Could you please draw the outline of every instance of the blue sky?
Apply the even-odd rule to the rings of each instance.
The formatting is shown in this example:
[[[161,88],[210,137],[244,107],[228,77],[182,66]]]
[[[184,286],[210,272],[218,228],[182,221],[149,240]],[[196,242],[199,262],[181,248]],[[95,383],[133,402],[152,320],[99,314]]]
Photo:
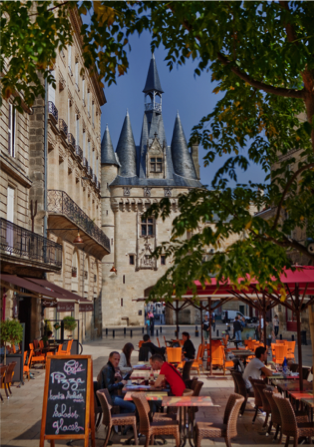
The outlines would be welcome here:
[[[197,124],[201,118],[211,112],[220,97],[212,92],[215,86],[211,81],[211,73],[204,72],[199,76],[194,77],[194,71],[198,62],[189,60],[186,65],[175,68],[170,72],[164,60],[166,52],[162,46],[155,51],[155,56],[162,87],[164,91],[162,109],[166,134],[167,144],[170,146],[177,109],[180,115],[185,134],[188,141],[193,126]],[[105,130],[106,123],[108,124],[114,148],[116,149],[127,108],[129,112],[136,145],[140,144],[140,139],[144,108],[144,95],[142,91],[144,87],[151,57],[149,33],[143,33],[140,37],[132,36],[129,40],[133,50],[129,55],[129,69],[127,74],[118,78],[117,83],[105,88],[107,103],[102,108],[102,137]],[[201,169],[201,182],[209,186],[216,171],[224,163],[224,158],[218,158],[208,167],[203,167],[203,158],[206,152],[203,148],[199,146],[199,161]],[[245,183],[249,180],[257,182],[263,181],[264,175],[260,168],[252,164],[247,172],[238,171],[238,182]],[[235,183],[231,181],[230,186],[234,187]]]

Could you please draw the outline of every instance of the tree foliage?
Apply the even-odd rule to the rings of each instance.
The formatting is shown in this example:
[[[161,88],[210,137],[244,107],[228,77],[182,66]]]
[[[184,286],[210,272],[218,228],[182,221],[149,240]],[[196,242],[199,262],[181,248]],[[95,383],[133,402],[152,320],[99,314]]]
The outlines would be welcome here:
[[[210,189],[196,189],[179,198],[180,214],[173,222],[172,240],[157,249],[155,255],[165,254],[173,259],[174,264],[160,280],[150,295],[173,294],[174,285],[184,291],[195,278],[205,279],[212,275],[234,279],[248,271],[267,282],[272,270],[278,270],[289,264],[288,251],[297,250],[304,255],[308,254],[304,244],[292,237],[294,231],[298,228],[306,230],[308,236],[313,236],[313,177],[314,39],[313,2],[305,1],[252,2],[224,1],[119,2],[83,1],[78,6],[80,14],[90,14],[90,25],[82,24],[83,53],[86,67],[92,71],[95,63],[100,73],[100,77],[109,85],[128,71],[129,36],[149,29],[152,36],[152,50],[162,44],[167,52],[166,60],[170,70],[176,65],[184,65],[189,58],[196,61],[195,75],[207,71],[216,85],[212,92],[224,94],[213,110],[192,129],[191,142],[197,139],[205,150],[204,162],[206,166],[224,154],[230,155],[215,176]],[[37,16],[30,16],[34,2],[2,2],[2,45],[5,49],[4,56],[10,60],[9,68],[2,78],[2,92],[5,99],[13,90],[22,91],[26,102],[31,105],[35,95],[43,92],[36,74],[41,72],[47,79],[57,51],[72,40],[66,16],[68,8],[75,7],[77,2],[38,2]],[[264,183],[249,182],[246,186],[236,174],[239,167],[245,171],[253,163],[258,164],[266,175]],[[170,210],[169,199],[164,199],[148,212],[163,219]],[[251,213],[252,207],[273,209],[268,221]],[[220,248],[221,241],[236,233],[240,238],[225,251]],[[239,182],[234,190],[227,187],[230,179]],[[195,234],[188,240],[183,239],[187,231]],[[214,253],[205,258],[205,251],[214,248]]]

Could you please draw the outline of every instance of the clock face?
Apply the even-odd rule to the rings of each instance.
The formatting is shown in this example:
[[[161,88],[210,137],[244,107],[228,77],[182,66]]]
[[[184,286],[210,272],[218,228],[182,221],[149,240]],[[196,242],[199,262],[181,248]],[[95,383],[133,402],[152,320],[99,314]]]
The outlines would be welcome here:
[[[314,243],[310,243],[307,247],[307,249],[309,253],[314,254]]]

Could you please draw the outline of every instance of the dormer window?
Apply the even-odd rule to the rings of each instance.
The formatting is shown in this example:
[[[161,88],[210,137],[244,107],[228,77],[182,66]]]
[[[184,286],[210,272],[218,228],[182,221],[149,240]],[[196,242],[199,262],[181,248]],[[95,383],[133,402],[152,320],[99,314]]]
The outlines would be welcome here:
[[[161,158],[150,158],[150,172],[153,173],[161,173],[162,171],[162,165],[163,159]]]

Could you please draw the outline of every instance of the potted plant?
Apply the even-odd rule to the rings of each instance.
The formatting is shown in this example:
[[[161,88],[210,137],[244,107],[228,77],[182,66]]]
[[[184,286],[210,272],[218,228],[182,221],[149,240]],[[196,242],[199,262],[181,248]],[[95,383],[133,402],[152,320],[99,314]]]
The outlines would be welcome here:
[[[23,328],[19,321],[14,319],[15,320],[7,320],[3,322],[1,322],[0,331],[0,338],[1,342],[4,346],[4,364],[6,364],[6,344],[8,343],[13,344],[17,344],[21,342],[23,338]]]
[[[74,331],[77,326],[77,323],[75,319],[71,316],[67,316],[63,318],[64,328],[66,330],[70,331],[70,332]],[[70,335],[69,337],[71,337]]]

